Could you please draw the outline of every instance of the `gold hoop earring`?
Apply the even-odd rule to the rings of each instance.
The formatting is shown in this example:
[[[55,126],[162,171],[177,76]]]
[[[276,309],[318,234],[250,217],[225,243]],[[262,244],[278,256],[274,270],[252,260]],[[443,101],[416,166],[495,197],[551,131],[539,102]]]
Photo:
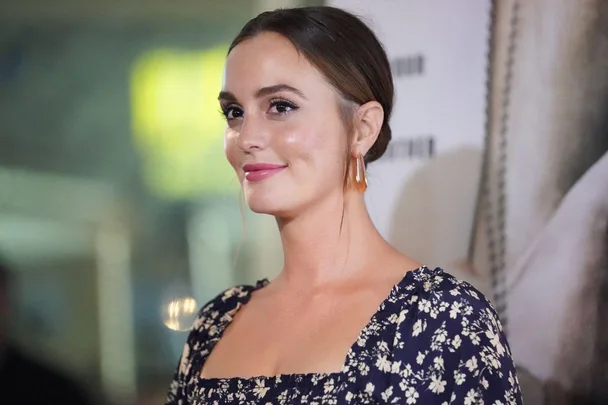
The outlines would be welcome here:
[[[354,185],[356,190],[360,193],[364,193],[367,189],[367,179],[364,160],[363,155],[358,155],[355,159],[354,181]]]

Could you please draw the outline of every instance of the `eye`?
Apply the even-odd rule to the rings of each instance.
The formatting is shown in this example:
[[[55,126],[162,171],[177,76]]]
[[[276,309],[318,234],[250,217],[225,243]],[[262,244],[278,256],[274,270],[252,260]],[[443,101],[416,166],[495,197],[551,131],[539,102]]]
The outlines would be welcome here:
[[[281,115],[289,113],[298,109],[296,105],[289,101],[282,99],[274,99],[270,101],[270,106],[269,113],[275,114],[279,114]]]
[[[229,121],[242,118],[244,114],[243,110],[239,107],[234,105],[229,105],[227,106],[222,106],[221,108],[221,112],[228,121]]]

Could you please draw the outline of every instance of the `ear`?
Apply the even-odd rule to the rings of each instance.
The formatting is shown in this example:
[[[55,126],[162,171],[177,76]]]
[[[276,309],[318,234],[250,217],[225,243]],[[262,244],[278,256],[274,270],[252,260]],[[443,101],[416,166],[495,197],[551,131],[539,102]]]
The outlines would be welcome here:
[[[377,101],[370,101],[360,106],[357,110],[354,119],[354,132],[353,143],[351,146],[352,156],[365,155],[375,142],[381,130],[384,119],[384,112],[382,106]]]

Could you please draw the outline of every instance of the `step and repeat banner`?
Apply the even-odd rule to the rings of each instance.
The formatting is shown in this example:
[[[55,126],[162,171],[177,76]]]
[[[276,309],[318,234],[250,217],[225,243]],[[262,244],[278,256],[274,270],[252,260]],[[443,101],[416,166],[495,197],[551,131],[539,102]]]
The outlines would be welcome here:
[[[327,4],[348,10],[363,18],[374,30],[385,47],[392,65],[396,92],[396,102],[391,121],[393,138],[385,156],[369,166],[367,201],[372,217],[381,233],[400,249],[430,266],[437,264],[452,268],[467,259],[474,220],[485,134],[486,77],[491,3],[483,0],[442,1],[438,0],[413,1],[403,0],[332,0]]]
[[[383,41],[392,64],[397,96],[392,123],[394,139],[386,156],[369,166],[369,190],[366,197],[372,217],[384,236],[403,252],[431,266],[438,265],[475,285],[492,299],[506,327],[527,405],[608,403],[608,33],[608,7],[600,0],[573,2],[569,0],[458,0],[448,2],[436,0],[334,0],[327,2],[363,17]]]

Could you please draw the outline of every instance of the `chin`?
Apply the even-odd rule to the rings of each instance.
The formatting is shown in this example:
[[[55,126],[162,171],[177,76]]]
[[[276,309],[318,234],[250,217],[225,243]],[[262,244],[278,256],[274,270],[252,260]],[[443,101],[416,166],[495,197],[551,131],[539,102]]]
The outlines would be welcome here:
[[[249,208],[252,212],[260,214],[275,215],[279,214],[282,210],[282,204],[277,202],[281,200],[273,199],[263,196],[255,196],[251,195],[246,197],[246,202]]]
[[[284,197],[280,198],[276,196],[272,197],[259,195],[247,195],[245,199],[250,210],[255,213],[269,215],[277,217],[288,217],[292,212],[297,211],[296,204],[289,204]]]

